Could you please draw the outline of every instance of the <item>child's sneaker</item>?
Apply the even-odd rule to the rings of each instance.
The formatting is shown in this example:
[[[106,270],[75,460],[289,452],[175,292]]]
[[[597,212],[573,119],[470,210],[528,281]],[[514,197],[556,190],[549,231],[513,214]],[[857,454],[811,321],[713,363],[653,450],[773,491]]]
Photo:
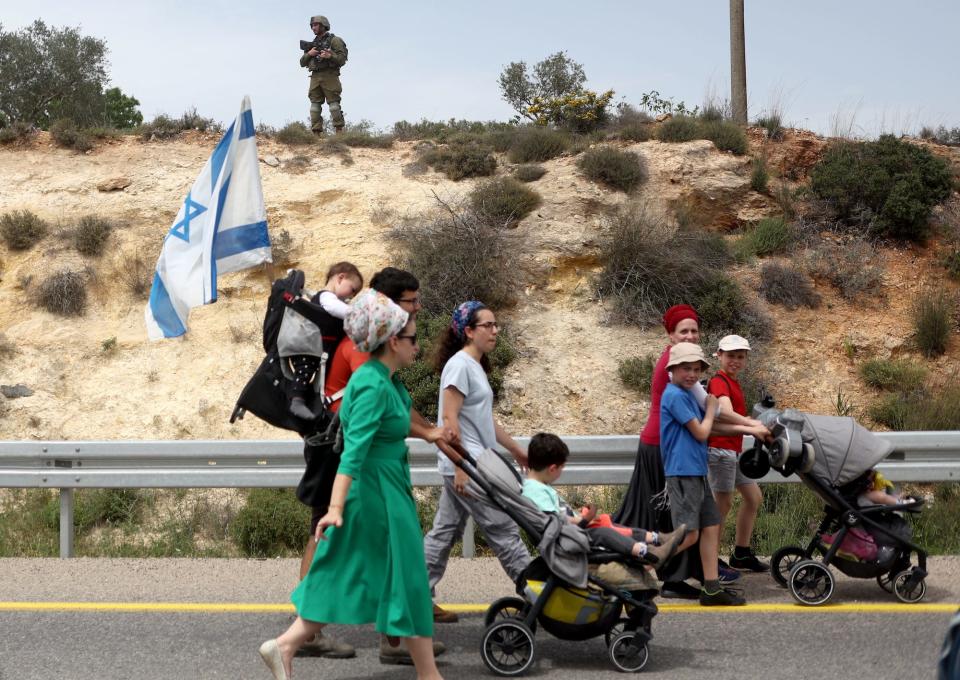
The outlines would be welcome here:
[[[731,583],[737,581],[741,576],[740,572],[725,565],[722,560],[718,560],[718,575],[720,583]]]
[[[768,572],[770,569],[770,565],[760,560],[752,551],[744,555],[731,554],[729,562],[730,566],[735,569],[744,571],[761,572]]]
[[[672,532],[661,534],[659,538],[660,542],[658,545],[648,544],[646,552],[640,560],[653,566],[660,565],[667,561],[675,552],[677,547],[684,539],[686,532],[686,525],[682,524]]]
[[[746,604],[746,600],[734,591],[730,589],[721,587],[715,592],[708,592],[705,588],[701,590],[699,597],[699,603],[703,606],[740,606]]]

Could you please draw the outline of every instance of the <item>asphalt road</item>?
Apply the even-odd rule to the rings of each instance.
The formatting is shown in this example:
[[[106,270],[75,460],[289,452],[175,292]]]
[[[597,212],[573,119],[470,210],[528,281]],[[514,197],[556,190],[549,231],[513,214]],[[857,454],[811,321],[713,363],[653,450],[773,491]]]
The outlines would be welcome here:
[[[6,680],[66,678],[79,680],[269,678],[255,650],[260,642],[281,632],[291,619],[286,604],[295,564],[292,560],[0,560],[0,678]],[[840,580],[834,607],[794,608],[788,595],[763,574],[747,576],[745,586],[751,606],[743,610],[710,610],[666,600],[654,624],[651,658],[643,675],[676,678],[911,678],[931,678],[948,621],[960,601],[959,558],[932,559],[930,587],[925,605],[899,605],[872,582]],[[378,636],[368,627],[333,627],[330,632],[358,647],[356,660],[296,659],[295,678],[414,678],[412,668],[380,665],[377,655]],[[537,635],[537,662],[529,676],[554,678],[615,677],[602,639],[565,643],[540,630]],[[453,561],[438,598],[470,609],[509,592],[509,584],[493,560]],[[482,616],[467,613],[458,624],[437,626],[437,637],[449,646],[440,669],[448,679],[491,678],[479,657]]]

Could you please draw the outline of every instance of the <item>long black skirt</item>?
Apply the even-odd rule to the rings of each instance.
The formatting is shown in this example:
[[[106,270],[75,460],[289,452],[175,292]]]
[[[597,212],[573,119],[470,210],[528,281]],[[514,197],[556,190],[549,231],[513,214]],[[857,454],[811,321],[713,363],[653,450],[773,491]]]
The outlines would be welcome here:
[[[660,532],[668,532],[674,530],[669,507],[662,504],[662,493],[665,487],[665,476],[659,445],[649,445],[641,441],[631,479],[621,507],[612,517],[613,521],[622,525]],[[697,543],[671,559],[657,570],[658,576],[663,582],[673,582],[694,578],[702,581],[703,576],[699,553],[699,544]]]

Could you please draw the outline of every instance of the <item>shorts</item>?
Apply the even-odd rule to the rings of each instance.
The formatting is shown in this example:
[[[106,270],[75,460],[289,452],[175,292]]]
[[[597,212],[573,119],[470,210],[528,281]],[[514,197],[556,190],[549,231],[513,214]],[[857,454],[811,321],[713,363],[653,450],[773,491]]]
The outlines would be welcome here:
[[[691,476],[672,477],[668,476],[666,480],[666,489],[669,501],[673,526],[677,527],[681,524],[686,524],[688,532],[721,524],[721,517],[713,496],[707,477]]]
[[[754,480],[743,474],[739,468],[737,453],[733,450],[710,447],[708,451],[708,479],[711,489],[716,492],[731,493],[738,487],[749,484],[757,484]]]

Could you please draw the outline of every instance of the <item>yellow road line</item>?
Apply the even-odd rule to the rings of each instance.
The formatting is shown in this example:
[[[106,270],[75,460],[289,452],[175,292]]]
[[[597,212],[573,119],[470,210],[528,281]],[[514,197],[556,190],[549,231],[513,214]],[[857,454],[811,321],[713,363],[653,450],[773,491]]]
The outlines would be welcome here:
[[[0,602],[0,611],[104,611],[121,612],[125,611],[142,612],[256,613],[290,613],[294,611],[292,604],[223,603],[135,602]],[[692,604],[659,604],[660,611],[667,613],[791,613],[902,613],[906,614],[953,613],[960,609],[960,603],[930,603],[924,604],[880,603],[838,604],[815,607],[808,607],[787,603],[758,603],[737,607],[704,607]],[[480,603],[461,603],[457,604],[442,604],[442,608],[459,613],[483,613],[489,605]]]

